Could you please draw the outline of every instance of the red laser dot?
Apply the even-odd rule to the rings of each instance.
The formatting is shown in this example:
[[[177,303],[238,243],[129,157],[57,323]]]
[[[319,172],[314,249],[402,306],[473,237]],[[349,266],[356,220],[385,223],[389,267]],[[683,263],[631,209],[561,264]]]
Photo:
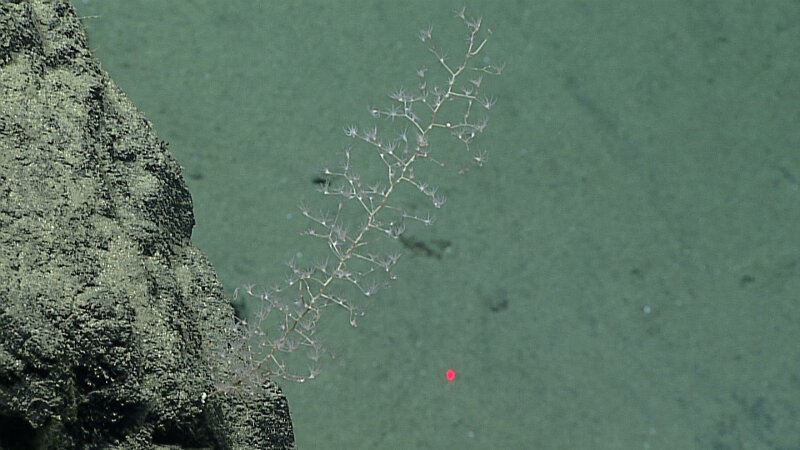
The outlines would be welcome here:
[[[448,369],[445,374],[446,378],[447,381],[450,382],[454,381],[456,377],[456,374],[454,370],[452,369]]]

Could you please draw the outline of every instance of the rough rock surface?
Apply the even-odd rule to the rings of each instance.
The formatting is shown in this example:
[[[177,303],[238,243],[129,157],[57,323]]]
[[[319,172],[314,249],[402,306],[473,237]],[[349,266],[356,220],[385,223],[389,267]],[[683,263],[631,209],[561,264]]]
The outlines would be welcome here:
[[[233,312],[207,259],[189,242],[194,221],[191,199],[178,165],[141,115],[91,56],[79,18],[66,0],[0,1],[0,448],[48,449],[95,448],[291,448],[295,444],[286,400],[273,383],[248,390],[204,398],[202,393],[214,391],[210,367],[220,364],[214,357],[229,337]]]

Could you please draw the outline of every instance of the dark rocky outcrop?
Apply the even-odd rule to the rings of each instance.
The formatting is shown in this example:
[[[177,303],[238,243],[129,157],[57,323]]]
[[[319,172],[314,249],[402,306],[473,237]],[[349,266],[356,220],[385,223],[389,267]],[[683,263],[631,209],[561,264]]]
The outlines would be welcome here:
[[[191,197],[181,177],[180,168],[146,120],[101,69],[88,50],[82,26],[68,1],[16,1],[0,0],[0,448],[68,449],[77,448],[292,448],[294,443],[286,400],[273,383],[247,390],[203,398],[214,389],[210,368],[221,363],[213,357],[229,338],[233,314],[209,261],[189,242],[194,221]]]

